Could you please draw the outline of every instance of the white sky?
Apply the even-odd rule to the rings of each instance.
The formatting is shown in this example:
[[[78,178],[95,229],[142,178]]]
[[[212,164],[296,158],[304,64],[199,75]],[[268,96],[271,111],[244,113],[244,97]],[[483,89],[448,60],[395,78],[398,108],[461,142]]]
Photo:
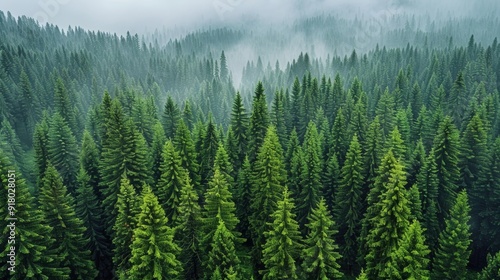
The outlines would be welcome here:
[[[284,21],[292,21],[298,17],[309,16],[316,13],[330,13],[342,15],[362,12],[367,13],[375,13],[397,7],[401,7],[401,3],[414,1],[420,8],[431,9],[454,9],[454,11],[469,12],[482,3],[500,3],[498,0],[446,0],[442,1],[430,0],[0,0],[0,10],[5,12],[10,11],[15,17],[23,15],[37,19],[41,23],[49,22],[58,25],[65,30],[69,26],[80,26],[87,29],[121,33],[128,31],[132,33],[142,33],[156,29],[167,28],[197,28],[208,25],[236,25],[243,21],[247,22],[256,18],[269,23],[280,23]]]

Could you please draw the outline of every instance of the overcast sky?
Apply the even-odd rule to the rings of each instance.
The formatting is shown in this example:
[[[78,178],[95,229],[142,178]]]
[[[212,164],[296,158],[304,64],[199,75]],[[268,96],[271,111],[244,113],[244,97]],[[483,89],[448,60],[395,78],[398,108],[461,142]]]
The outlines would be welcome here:
[[[272,23],[278,23],[295,19],[299,17],[310,16],[318,12],[342,15],[360,13],[376,13],[387,11],[406,9],[410,11],[425,8],[451,9],[454,14],[466,14],[479,9],[482,3],[498,3],[498,0],[447,0],[443,1],[431,0],[296,0],[0,0],[0,11],[9,11],[15,16],[25,15],[36,19],[41,23],[49,22],[58,25],[65,30],[69,26],[80,26],[87,29],[121,33],[128,31],[135,33],[142,33],[159,28],[197,28],[209,25],[236,25],[240,22],[253,20],[257,18]],[[408,5],[411,1],[419,4]]]

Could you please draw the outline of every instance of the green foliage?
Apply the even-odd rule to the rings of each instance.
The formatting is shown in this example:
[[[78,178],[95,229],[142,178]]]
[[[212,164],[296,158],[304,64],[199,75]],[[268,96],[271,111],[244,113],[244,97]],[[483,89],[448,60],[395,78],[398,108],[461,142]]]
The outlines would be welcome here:
[[[191,133],[186,125],[183,120],[180,120],[177,128],[176,135],[173,142],[175,147],[178,152],[181,159],[181,164],[184,169],[188,171],[191,182],[196,190],[201,192],[200,188],[200,184],[199,165],[198,161],[196,160],[197,154],[195,147],[194,142],[192,138]]]
[[[176,227],[176,231],[175,240],[181,249],[181,253],[179,259],[181,261],[183,269],[183,274],[185,279],[199,279],[201,275],[201,257],[202,253],[199,247],[201,239],[200,233],[202,223],[200,206],[198,204],[199,197],[193,187],[189,182],[189,178],[187,176],[185,186],[181,189],[181,193],[179,205],[179,215],[175,221]]]
[[[260,81],[256,87],[253,99],[252,107],[252,111],[249,123],[248,139],[248,154],[250,162],[252,163],[256,160],[258,152],[265,139],[267,130],[269,123],[269,115],[267,105],[266,96],[264,93],[264,89],[263,85]]]
[[[303,247],[298,223],[296,221],[293,212],[294,205],[293,200],[289,196],[287,188],[283,192],[282,198],[277,204],[277,209],[271,216],[273,221],[270,225],[270,230],[265,232],[266,241],[262,248],[263,262],[266,268],[260,272],[263,276],[263,280],[272,279],[298,279],[297,272],[297,263],[300,255],[300,251]]]
[[[168,220],[155,195],[151,192],[146,192],[142,198],[141,210],[137,217],[137,226],[134,230],[133,234],[134,238],[131,247],[130,269],[127,275],[132,279],[179,279],[183,269],[181,263],[176,257],[181,251],[178,245],[173,242],[174,230],[167,226]]]
[[[366,272],[369,278],[382,278],[387,277],[384,270],[387,265],[390,261],[391,253],[398,247],[398,243],[409,226],[410,210],[407,196],[407,192],[405,188],[406,182],[406,178],[403,166],[400,161],[396,161],[395,165],[389,171],[388,180],[382,183],[382,192],[376,204],[380,212],[376,213],[371,222],[373,226],[367,237],[368,253],[365,258],[366,260]]]
[[[471,252],[470,248],[471,240],[470,226],[469,222],[470,218],[469,214],[470,210],[467,194],[465,191],[461,191],[458,195],[452,208],[451,208],[449,217],[446,221],[446,226],[439,236],[439,246],[436,253],[433,264],[433,274],[435,279],[462,279],[464,277]]]
[[[67,193],[67,188],[63,184],[62,179],[53,165],[48,165],[40,192],[39,199],[40,208],[45,214],[45,223],[53,228],[51,235],[56,242],[54,246],[55,253],[62,257],[61,265],[70,269],[70,277],[80,279],[92,279],[96,276],[97,272],[91,258],[91,253],[88,249],[89,239],[85,237],[86,229],[81,219],[77,217],[74,207],[74,200],[72,196]]]
[[[343,168],[342,166],[341,175],[342,179],[336,197],[336,201],[333,212],[339,230],[338,237],[339,235],[340,252],[343,257],[342,264],[345,270],[351,272],[356,269],[356,252],[358,245],[361,225],[362,205],[362,201],[363,171],[361,147],[355,134],[351,142]]]
[[[425,244],[425,238],[423,234],[423,230],[417,220],[414,220],[409,226],[399,242],[399,246],[390,254],[390,260],[385,269],[385,273],[388,279],[419,279],[426,280],[430,279],[428,266],[429,262],[428,254],[431,252]]]
[[[113,262],[115,267],[115,273],[120,276],[123,276],[126,271],[130,268],[129,260],[131,256],[131,251],[130,246],[133,240],[133,232],[136,227],[137,222],[136,217],[139,212],[139,199],[137,198],[137,194],[133,186],[131,185],[129,180],[125,176],[121,179],[120,190],[117,196],[116,209],[117,214],[116,221],[113,227],[114,233],[112,237],[112,241],[114,248]]]
[[[159,202],[165,211],[167,218],[172,222],[176,220],[179,213],[179,202],[182,188],[185,186],[186,182],[187,171],[181,166],[181,159],[173,144],[169,139],[164,146],[162,154],[162,161],[160,168],[161,176],[155,192],[157,194]]]
[[[75,192],[77,172],[78,172],[78,149],[75,137],[61,115],[55,114],[52,118],[50,125],[48,134],[49,136],[48,148],[49,156],[49,160],[54,166],[60,174],[64,184],[72,194]]]
[[[304,240],[305,246],[302,253],[302,267],[305,279],[316,279],[320,280],[327,279],[342,279],[343,273],[339,271],[340,267],[338,260],[342,257],[338,252],[338,246],[334,240],[334,235],[338,232],[334,229],[335,225],[326,206],[325,200],[321,199],[316,208],[313,209],[308,219],[309,223],[307,225],[309,232],[306,239]]]
[[[220,273],[220,279],[225,279],[238,278],[238,273],[233,268],[237,268],[240,262],[235,249],[236,238],[231,231],[228,230],[225,225],[223,220],[219,218],[219,222],[217,228],[214,233],[212,240],[211,250],[208,254],[207,271],[207,280],[217,276],[213,276]]]
[[[482,280],[499,280],[500,278],[500,252],[497,252],[494,256],[490,255],[487,256],[487,265],[482,271],[479,279]]]
[[[163,113],[162,118],[162,122],[165,132],[165,136],[169,139],[173,140],[176,132],[178,123],[180,119],[180,112],[178,106],[174,102],[170,95],[169,95],[165,104]]]

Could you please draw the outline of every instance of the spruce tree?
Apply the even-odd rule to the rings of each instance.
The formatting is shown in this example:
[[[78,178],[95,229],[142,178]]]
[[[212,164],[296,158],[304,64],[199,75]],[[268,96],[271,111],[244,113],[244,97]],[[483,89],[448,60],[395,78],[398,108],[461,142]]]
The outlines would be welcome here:
[[[87,183],[91,188],[94,195],[98,202],[99,207],[103,200],[102,192],[99,185],[100,180],[99,167],[99,152],[97,146],[89,132],[86,129],[83,134],[82,145],[80,153],[80,169],[84,171],[87,176],[89,177]]]
[[[303,146],[304,153],[303,160],[304,164],[302,165],[300,186],[302,187],[300,191],[297,195],[297,201],[300,201],[297,206],[297,211],[298,215],[297,219],[301,227],[304,228],[308,217],[312,210],[318,203],[320,199],[321,181],[321,173],[322,169],[321,152],[320,140],[316,126],[313,122],[310,122],[307,129]]]
[[[207,125],[207,128],[202,140],[202,150],[200,150],[198,162],[200,162],[201,185],[205,190],[207,186],[210,179],[213,175],[214,170],[213,170],[215,158],[219,144],[219,137],[217,134],[216,128],[214,124],[210,118]]]
[[[424,231],[417,220],[414,220],[407,229],[399,243],[398,248],[393,251],[390,256],[390,260],[385,269],[385,275],[387,275],[388,279],[417,279],[426,280],[430,279],[430,275],[428,267],[429,263],[428,254],[429,256],[430,251],[425,243],[425,238],[423,232]]]
[[[383,182],[382,189],[382,193],[376,203],[377,207],[380,211],[375,216],[372,221],[373,227],[367,236],[368,252],[366,256],[366,272],[369,278],[377,279],[387,277],[384,270],[390,260],[390,256],[393,250],[398,249],[398,243],[409,226],[410,209],[408,203],[406,187],[406,176],[400,161],[397,161],[393,168],[389,170],[388,181]]]
[[[252,188],[252,194],[251,215],[249,219],[252,231],[252,238],[254,245],[254,260],[256,263],[260,262],[260,248],[265,242],[264,232],[268,231],[271,223],[271,214],[276,211],[277,204],[281,197],[282,191],[284,188],[286,180],[286,172],[284,168],[282,150],[274,126],[270,126],[258,155],[253,169]]]
[[[29,191],[28,186],[19,173],[9,172],[9,170],[15,171],[8,160],[3,154],[3,150],[0,150],[0,195],[2,200],[8,201],[9,183],[15,185],[15,207],[14,214],[16,219],[15,224],[16,225],[15,232],[16,234],[15,243],[8,244],[8,239],[6,238],[0,242],[2,250],[0,253],[2,264],[0,267],[0,278],[5,279],[68,279],[70,272],[69,268],[62,265],[63,257],[54,251],[54,245],[56,241],[52,236],[52,227],[45,223],[45,217],[43,212],[35,208],[34,203],[34,199]],[[11,246],[15,246],[16,258],[14,272],[9,272],[10,262],[9,256]],[[0,210],[0,215],[5,218],[10,216],[7,205]],[[6,219],[2,219],[0,225],[4,229],[9,231],[8,225],[10,222]]]
[[[239,220],[240,221],[237,227],[238,232],[242,233],[242,237],[249,241],[251,236],[250,231],[250,223],[249,218],[252,214],[251,210],[252,188],[252,171],[250,163],[247,156],[238,174],[235,190],[233,194],[236,207],[236,213]]]
[[[233,188],[234,180],[232,176],[233,172],[233,167],[231,163],[229,161],[229,157],[223,145],[219,145],[215,158],[214,163],[214,169],[219,169],[219,170],[225,178],[227,182],[229,185],[229,189],[232,193],[233,192]]]
[[[467,194],[465,191],[461,191],[457,196],[454,204],[450,211],[449,217],[446,221],[446,226],[439,236],[439,246],[436,253],[433,264],[433,278],[438,279],[464,279],[467,270],[467,266],[471,252],[470,248],[471,240],[470,226],[469,222],[470,218],[469,214],[470,210]]]
[[[495,256],[489,255],[487,257],[487,265],[482,271],[478,279],[481,280],[500,280],[500,251],[493,255]]]
[[[309,223],[305,226],[309,227],[309,232],[304,242],[305,246],[302,253],[302,258],[303,260],[302,267],[305,279],[343,279],[343,273],[339,271],[340,267],[338,260],[342,257],[338,252],[338,245],[335,243],[334,236],[337,232],[335,229],[335,222],[330,218],[330,214],[327,209],[325,200],[321,199],[316,208],[312,210],[311,214],[308,218]]]
[[[113,253],[113,261],[115,269],[115,274],[120,277],[123,277],[130,267],[129,261],[131,256],[131,251],[130,246],[133,240],[133,232],[137,225],[136,217],[139,212],[139,200],[136,192],[134,188],[130,183],[125,174],[121,180],[120,190],[117,196],[117,200],[115,208],[117,213],[116,222],[113,227],[114,231],[114,235],[112,237],[112,242],[114,246]]]
[[[183,120],[180,120],[177,127],[176,135],[173,141],[175,147],[178,152],[181,159],[181,164],[184,169],[188,172],[191,182],[196,190],[201,191],[200,187],[200,183],[199,164],[196,159],[197,159],[197,154],[194,142],[192,138],[191,133],[186,125]]]
[[[264,93],[263,83],[259,82],[256,87],[253,99],[252,107],[252,111],[249,123],[249,128],[248,135],[249,139],[248,146],[248,153],[249,159],[251,163],[255,162],[259,150],[264,141],[266,134],[267,128],[269,124],[269,115],[267,105],[266,96]]]
[[[39,189],[41,184],[41,180],[44,176],[45,171],[47,167],[49,159],[49,149],[48,151],[49,143],[49,127],[48,122],[43,118],[42,121],[36,125],[33,137],[33,146],[35,153],[35,159],[37,170],[38,179],[37,184],[37,189]]]
[[[81,219],[77,217],[74,207],[74,198],[67,193],[67,188],[63,184],[62,179],[53,165],[49,164],[46,171],[39,197],[40,208],[45,214],[45,220],[46,224],[52,227],[52,237],[56,240],[55,247],[55,252],[64,258],[60,265],[70,269],[70,278],[79,279],[92,279],[98,274],[94,264],[91,259],[91,253],[88,249],[89,239],[84,237],[86,229]]]
[[[155,193],[157,194],[159,202],[165,211],[167,217],[171,223],[177,219],[179,207],[180,195],[182,189],[186,183],[186,177],[188,174],[181,164],[181,159],[172,142],[169,139],[164,146],[162,154],[162,162],[160,166],[161,177],[157,185]]]
[[[153,181],[154,185],[158,184],[161,174],[160,167],[162,160],[162,155],[164,144],[165,146],[166,138],[161,122],[157,121],[153,128],[153,138],[151,146],[152,173]]]
[[[133,241],[131,247],[130,269],[127,275],[132,279],[179,279],[183,269],[181,263],[176,257],[181,251],[178,245],[173,242],[174,234],[174,230],[167,226],[168,219],[165,214],[156,197],[151,191],[146,192],[142,198],[141,211],[137,216],[137,226],[133,232]]]
[[[435,156],[438,181],[438,218],[440,223],[442,223],[455,199],[458,188],[457,184],[460,177],[460,172],[458,164],[459,156],[459,134],[457,129],[453,123],[451,117],[446,117],[440,124],[434,140],[433,147]]]
[[[70,192],[74,194],[76,185],[76,181],[78,169],[78,149],[76,139],[71,131],[71,130],[64,120],[62,116],[56,113],[52,118],[49,129],[49,141],[48,145],[49,159],[60,174],[63,180],[63,184],[67,187]]]
[[[202,221],[200,207],[198,203],[199,198],[197,193],[189,182],[189,177],[186,176],[185,181],[186,181],[185,186],[181,189],[181,193],[179,205],[179,215],[175,221],[176,229],[175,240],[181,249],[180,260],[184,269],[183,271],[184,279],[199,279],[201,276],[201,257],[202,253],[199,246],[200,246],[201,237],[200,233]]]
[[[234,100],[232,109],[231,114],[231,119],[230,128],[233,134],[233,141],[230,143],[228,143],[228,153],[230,157],[231,162],[235,171],[239,170],[243,164],[247,152],[248,138],[247,134],[248,128],[248,117],[243,104],[242,97],[238,91]]]
[[[238,278],[238,268],[240,261],[237,255],[235,246],[236,238],[231,231],[227,229],[223,220],[219,218],[219,222],[212,239],[211,250],[208,254],[207,271],[205,279],[209,280],[212,279],[214,272],[220,273],[221,279],[231,279],[230,277]]]
[[[338,237],[340,241],[339,244],[341,249],[340,252],[343,257],[342,264],[345,270],[351,272],[356,269],[356,251],[358,248],[361,222],[362,208],[362,195],[363,177],[362,173],[363,169],[361,148],[356,135],[354,135],[349,148],[344,165],[341,171],[341,180],[340,187],[336,196],[334,208],[334,217],[339,229]]]
[[[294,205],[293,200],[289,196],[288,190],[285,188],[282,195],[282,199],[277,204],[277,209],[271,216],[273,221],[270,225],[270,229],[265,232],[266,241],[262,248],[262,259],[265,269],[259,272],[263,275],[263,280],[280,279],[298,279],[297,270],[297,265],[302,247],[301,235],[299,231],[299,226],[295,219],[294,210]]]
[[[171,96],[169,95],[165,104],[163,113],[162,118],[162,122],[165,132],[165,136],[169,139],[173,140],[174,138],[178,123],[180,119],[180,113],[179,109],[177,105],[173,100]]]
[[[113,276],[111,273],[112,269],[111,250],[110,252],[111,245],[108,237],[105,232],[105,227],[102,222],[102,208],[95,194],[92,186],[90,177],[83,168],[81,168],[78,177],[78,186],[77,190],[75,211],[77,216],[81,219],[86,229],[84,234],[84,238],[90,241],[85,249],[89,249],[92,254],[92,259],[99,272],[98,279],[108,279]]]

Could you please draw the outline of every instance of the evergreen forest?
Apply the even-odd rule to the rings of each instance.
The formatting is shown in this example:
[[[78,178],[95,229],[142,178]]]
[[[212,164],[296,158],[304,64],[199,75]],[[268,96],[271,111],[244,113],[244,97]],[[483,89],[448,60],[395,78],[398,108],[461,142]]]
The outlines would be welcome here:
[[[391,14],[382,22],[325,14],[287,22],[279,26],[208,26],[173,37],[166,30],[142,34],[117,34],[39,23],[35,19],[0,11],[0,259],[0,279],[158,279],[173,280],[375,279],[500,280],[500,53],[498,16],[435,18],[427,15]]]

